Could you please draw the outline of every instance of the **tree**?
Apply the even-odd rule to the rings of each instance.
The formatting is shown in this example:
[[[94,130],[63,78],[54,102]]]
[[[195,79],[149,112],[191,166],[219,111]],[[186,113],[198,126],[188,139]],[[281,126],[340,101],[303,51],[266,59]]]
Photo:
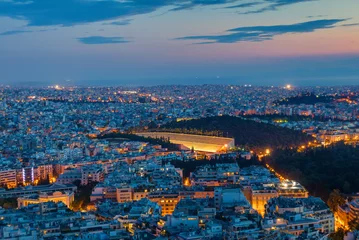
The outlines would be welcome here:
[[[72,183],[75,185],[79,188],[81,185],[81,180],[76,180]]]
[[[3,199],[0,199],[0,206],[6,209],[15,208],[17,208],[17,199],[15,198],[7,198]]]
[[[354,231],[359,230],[359,219],[354,219],[356,220],[351,220],[348,224],[348,226],[350,230],[350,231]]]
[[[4,209],[7,209],[14,208],[12,204],[8,202],[5,202],[3,206]]]
[[[329,207],[334,213],[337,212],[338,208],[338,206],[344,205],[346,201],[345,200],[341,194],[340,190],[336,189],[330,193],[329,198],[327,203]]]
[[[77,211],[81,209],[82,203],[83,202],[77,199],[76,199],[71,203],[70,207],[73,211]]]
[[[340,228],[334,233],[332,233],[329,235],[329,239],[334,240],[343,240],[346,233],[344,229]]]
[[[76,193],[75,196],[74,202],[71,205],[71,210],[72,208],[75,212],[76,211],[83,209],[86,209],[87,206],[90,202],[90,198],[92,191],[96,185],[97,183],[98,182],[93,182],[86,185],[79,185]],[[74,182],[79,183],[77,180]]]

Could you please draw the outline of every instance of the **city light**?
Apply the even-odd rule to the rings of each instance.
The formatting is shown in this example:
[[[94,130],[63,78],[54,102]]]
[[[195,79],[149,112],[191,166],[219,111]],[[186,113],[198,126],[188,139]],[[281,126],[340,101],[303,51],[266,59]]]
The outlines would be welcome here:
[[[359,1],[290,0],[0,0],[1,29],[0,104],[0,238],[5,239],[166,239],[200,240],[222,239],[295,240],[359,240],[359,67],[359,18],[357,12]]]
[[[254,200],[247,206],[258,211],[258,216],[266,217],[266,206],[273,198],[284,196],[291,201],[308,198],[309,194],[297,179],[288,180],[288,176],[297,176],[284,168],[286,163],[278,163],[276,158],[286,151],[284,159],[298,153],[305,155],[315,149],[342,141],[346,144],[357,144],[359,136],[356,121],[321,121],[313,117],[307,121],[307,116],[323,118],[335,108],[345,112],[348,119],[355,119],[357,115],[345,101],[332,103],[326,110],[326,105],[284,105],[268,104],[267,96],[258,98],[258,92],[270,93],[272,101],[295,93],[292,86],[274,88],[248,87],[232,97],[239,103],[232,104],[226,97],[227,92],[220,96],[210,91],[203,97],[198,97],[181,90],[154,90],[146,94],[146,88],[140,91],[122,94],[113,88],[67,90],[61,86],[56,85],[16,99],[17,110],[10,109],[10,104],[0,105],[6,114],[14,110],[14,117],[4,124],[7,130],[3,132],[3,148],[18,155],[15,165],[9,157],[0,179],[3,186],[26,187],[14,189],[22,193],[33,189],[46,189],[46,194],[42,195],[45,203],[48,199],[65,201],[69,214],[86,214],[91,211],[100,216],[102,209],[119,209],[118,204],[126,204],[128,209],[137,204],[154,204],[155,208],[147,209],[141,216],[151,215],[177,217],[176,206],[186,201],[200,211],[206,204],[201,199],[214,199],[222,191],[226,204],[230,204],[234,193],[242,191],[243,197]],[[136,100],[148,96],[155,96],[160,104]],[[242,123],[255,123],[256,128],[236,129]],[[303,217],[312,217],[314,213],[308,212],[298,213]],[[263,137],[255,137],[259,133],[267,132],[266,127],[271,131]],[[277,227],[266,227],[266,231],[277,232]],[[239,168],[241,161],[247,161],[248,167]],[[183,217],[187,221],[198,221],[196,217]],[[202,111],[202,104],[215,111]],[[242,111],[237,111],[239,104],[247,105]],[[19,137],[13,132],[19,129],[24,133]],[[138,225],[134,224],[131,230],[124,230],[130,233],[136,230]],[[18,201],[26,205],[28,200],[24,197]],[[121,100],[112,97],[114,92],[121,96]],[[172,109],[191,109],[191,111],[176,111]],[[323,203],[325,213],[331,210]],[[207,86],[202,86],[194,92],[202,91]],[[220,121],[228,117],[230,124]],[[298,166],[294,167],[299,169],[305,178],[305,172]],[[301,101],[301,97],[294,97],[294,102]],[[186,126],[189,122],[201,127]],[[244,129],[248,133],[247,137],[242,136]],[[174,127],[160,129],[167,124]],[[3,194],[7,194],[14,190],[4,190]],[[207,123],[207,117],[216,119]],[[87,218],[82,215],[79,221],[83,221]],[[279,133],[286,135],[282,141]],[[295,140],[298,134],[303,140]],[[60,197],[66,191],[70,195]],[[34,155],[22,154],[28,151]],[[251,96],[245,91],[253,91]],[[104,208],[100,204],[110,204]],[[206,226],[207,220],[200,224]],[[103,101],[112,101],[109,105]],[[276,157],[267,157],[275,153]],[[332,215],[325,216],[330,220]],[[207,96],[212,96],[209,102]],[[17,170],[16,165],[22,166]]]

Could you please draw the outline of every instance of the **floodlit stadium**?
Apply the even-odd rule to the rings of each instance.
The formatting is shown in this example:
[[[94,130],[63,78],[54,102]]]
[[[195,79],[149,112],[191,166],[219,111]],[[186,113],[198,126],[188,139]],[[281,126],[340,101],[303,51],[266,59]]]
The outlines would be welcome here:
[[[144,132],[142,133],[136,133],[137,135],[146,137],[157,138],[162,138],[169,139],[171,143],[179,144],[185,149],[192,149],[192,147],[197,151],[210,152],[214,153],[228,149],[235,146],[235,142],[233,138],[228,138],[208,136],[199,135],[185,134],[174,133],[164,132]]]

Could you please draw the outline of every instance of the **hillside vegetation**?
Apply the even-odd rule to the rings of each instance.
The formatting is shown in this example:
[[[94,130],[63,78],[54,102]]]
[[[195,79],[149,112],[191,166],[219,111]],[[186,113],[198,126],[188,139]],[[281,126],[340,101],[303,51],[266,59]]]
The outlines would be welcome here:
[[[226,137],[235,138],[236,145],[241,146],[245,146],[251,149],[258,150],[262,150],[268,148],[272,149],[290,147],[296,147],[314,140],[312,137],[307,135],[302,132],[276,126],[271,124],[267,124],[243,119],[237,117],[225,116],[220,116],[216,117],[212,117],[186,121],[174,122],[169,123],[159,128],[151,129],[151,131],[164,131],[178,133],[198,134],[203,135]]]
[[[297,105],[304,104],[313,105],[319,103],[329,103],[333,102],[335,98],[331,96],[318,96],[312,93],[306,93],[297,96],[283,99],[280,100],[275,102],[278,105]]]
[[[128,133],[106,133],[108,134],[101,135],[96,138],[100,139],[113,140],[119,139],[128,141],[132,141],[147,142],[154,145],[160,145],[164,148],[166,148],[171,151],[177,151],[179,150],[179,146],[175,144],[171,143],[170,143],[168,139],[160,138],[152,138],[140,136],[134,134]]]
[[[327,199],[331,190],[338,189],[342,192],[348,194],[355,192],[359,192],[359,180],[358,176],[359,170],[359,148],[339,143],[338,144],[325,148],[320,148],[310,149],[304,152],[298,152],[290,149],[274,151],[270,156],[263,159],[266,163],[270,164],[276,171],[285,177],[296,180],[303,184],[309,191],[311,194]]]

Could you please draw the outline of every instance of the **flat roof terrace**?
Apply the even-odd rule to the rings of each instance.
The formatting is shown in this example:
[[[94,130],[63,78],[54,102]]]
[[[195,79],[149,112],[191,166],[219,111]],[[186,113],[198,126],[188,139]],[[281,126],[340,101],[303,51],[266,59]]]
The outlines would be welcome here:
[[[235,146],[235,142],[233,138],[228,138],[209,136],[200,135],[186,134],[175,133],[163,132],[141,132],[135,134],[137,135],[145,137],[158,138],[162,138],[169,139],[171,143],[183,145],[185,147],[192,150],[192,146],[196,151],[210,152],[213,153],[230,148]]]

